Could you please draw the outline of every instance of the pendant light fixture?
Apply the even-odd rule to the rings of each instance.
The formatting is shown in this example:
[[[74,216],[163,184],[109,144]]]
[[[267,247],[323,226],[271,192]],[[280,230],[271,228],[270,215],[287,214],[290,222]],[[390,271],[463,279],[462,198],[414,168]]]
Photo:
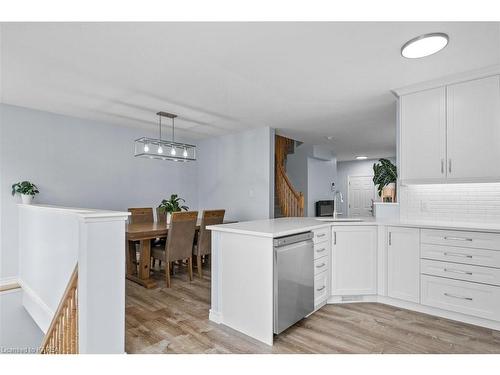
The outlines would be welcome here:
[[[144,137],[135,140],[134,144],[136,157],[146,157],[156,159],[175,161],[183,162],[196,160],[196,146],[184,143],[175,142],[175,124],[174,122],[177,115],[170,113],[161,111],[157,113],[159,120],[159,139]],[[162,117],[170,118],[172,122],[172,140],[162,140]]]

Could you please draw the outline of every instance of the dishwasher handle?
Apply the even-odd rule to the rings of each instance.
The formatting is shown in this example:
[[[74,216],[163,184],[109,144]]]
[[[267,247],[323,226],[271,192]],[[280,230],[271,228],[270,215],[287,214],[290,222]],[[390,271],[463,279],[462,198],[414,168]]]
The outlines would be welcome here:
[[[295,243],[302,242],[310,240],[312,240],[313,236],[313,232],[304,232],[306,233],[302,233],[276,238],[274,239],[273,244],[275,249],[278,248],[290,245]]]

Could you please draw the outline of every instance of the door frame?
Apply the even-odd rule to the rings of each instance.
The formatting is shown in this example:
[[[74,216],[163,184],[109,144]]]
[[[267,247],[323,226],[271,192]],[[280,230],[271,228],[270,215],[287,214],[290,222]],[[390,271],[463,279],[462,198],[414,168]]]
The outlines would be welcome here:
[[[350,196],[349,192],[350,188],[350,181],[352,177],[368,177],[373,178],[373,175],[348,175],[347,178],[346,201],[347,199],[346,205],[347,213],[346,217],[350,217],[350,204],[349,202]],[[377,192],[376,187],[374,184],[373,189],[373,190],[375,198],[374,202],[378,202],[377,198],[378,196]]]

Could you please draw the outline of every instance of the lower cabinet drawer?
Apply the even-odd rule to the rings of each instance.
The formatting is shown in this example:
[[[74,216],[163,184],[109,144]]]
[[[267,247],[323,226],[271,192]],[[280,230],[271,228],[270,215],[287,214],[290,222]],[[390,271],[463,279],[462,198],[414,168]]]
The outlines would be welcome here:
[[[438,260],[475,265],[500,268],[500,251],[496,250],[492,250],[460,247],[440,245],[426,244],[421,243],[421,258]]]
[[[317,259],[325,256],[329,254],[328,247],[329,249],[330,243],[329,241],[325,241],[314,245],[314,259]]]
[[[421,303],[425,305],[465,314],[497,321],[500,321],[500,287],[442,278],[433,276],[421,275]]]
[[[327,241],[330,239],[330,231],[331,231],[330,227],[327,227],[319,229],[313,231],[313,240],[314,244],[317,244],[322,242]]]
[[[324,256],[324,257],[316,259],[314,262],[314,274],[317,275],[328,270],[329,259],[328,256]]]
[[[420,271],[424,274],[450,278],[461,280],[500,286],[500,269],[470,265],[422,259]]]
[[[500,234],[494,233],[474,232],[447,230],[421,229],[421,243],[472,248],[488,249],[493,250],[500,250]]]
[[[314,305],[316,306],[321,303],[325,301],[328,297],[328,272],[323,272],[315,276],[314,283]]]

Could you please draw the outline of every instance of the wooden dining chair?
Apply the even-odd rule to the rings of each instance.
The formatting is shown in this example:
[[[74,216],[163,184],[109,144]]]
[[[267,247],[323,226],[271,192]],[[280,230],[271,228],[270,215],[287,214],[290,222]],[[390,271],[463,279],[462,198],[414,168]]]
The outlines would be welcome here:
[[[165,248],[155,247],[152,253],[154,258],[165,261],[166,285],[169,289],[171,285],[170,274],[170,270],[173,266],[172,262],[187,260],[188,276],[191,282],[193,278],[192,255],[192,249],[196,228],[198,211],[188,211],[186,212],[174,212],[172,215]]]
[[[200,227],[198,234],[197,240],[193,247],[193,254],[196,258],[196,260],[198,275],[201,279],[203,277],[202,268],[202,257],[206,256],[211,254],[211,231],[205,228],[206,226],[222,224],[224,219],[225,211],[223,208],[218,210],[207,210],[203,211],[202,216]]]
[[[130,212],[129,221],[130,224],[149,223],[154,223],[153,212],[153,208],[149,207],[143,207],[141,208],[128,208],[128,212]],[[128,246],[129,249],[135,249],[135,251],[132,255],[133,250],[129,250],[130,252],[129,256],[130,262],[136,265],[138,264],[136,251],[137,252],[139,244],[139,241],[132,241],[136,246]]]
[[[129,220],[130,224],[145,223],[150,223],[154,222],[153,213],[153,209],[150,207],[146,207],[144,208],[128,208],[128,212],[132,213],[131,214]]]

